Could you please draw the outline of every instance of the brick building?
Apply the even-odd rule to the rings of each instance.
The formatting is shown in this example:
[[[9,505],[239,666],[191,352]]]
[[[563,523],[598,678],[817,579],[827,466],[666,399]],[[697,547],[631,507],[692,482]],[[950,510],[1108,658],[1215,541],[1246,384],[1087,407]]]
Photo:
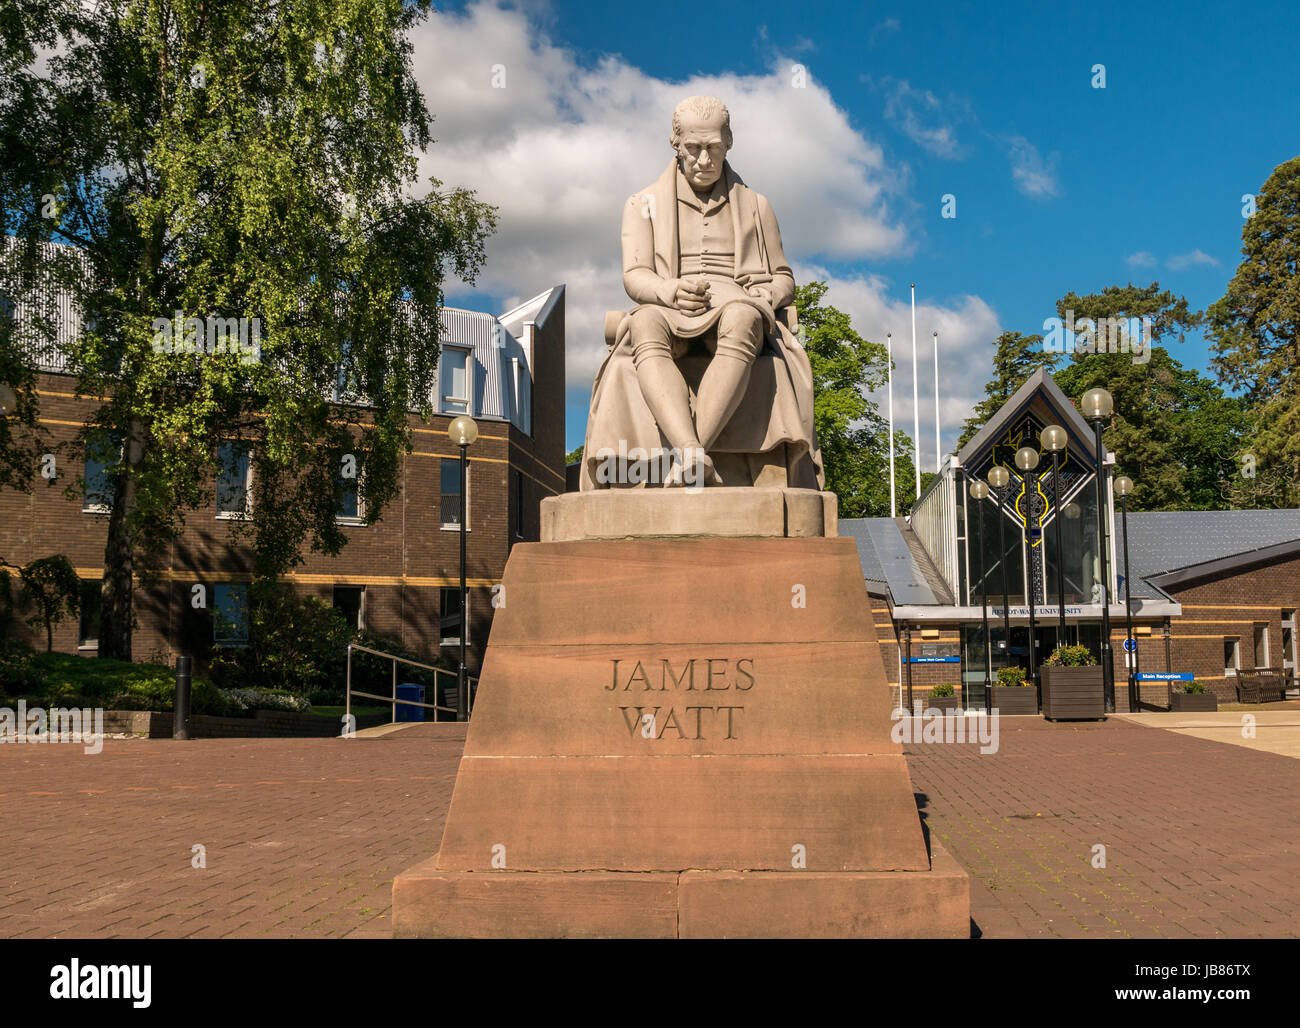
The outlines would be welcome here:
[[[564,489],[565,289],[558,284],[502,315],[444,309],[435,414],[428,423],[411,415],[412,452],[403,457],[399,492],[375,523],[366,525],[355,496],[345,497],[339,516],[349,540],[337,558],[310,552],[287,580],[341,609],[354,626],[393,637],[417,653],[454,659],[459,641],[459,451],[448,438],[449,421],[465,412],[478,422],[479,438],[469,449],[467,538],[468,634],[471,671],[479,665],[491,622],[491,587],[499,582],[512,545],[539,537],[539,501]],[[169,547],[156,584],[137,580],[134,657],[166,661],[183,652],[203,658],[216,642],[238,643],[247,630],[248,550],[231,533],[252,500],[249,460],[233,452],[210,507],[188,513],[182,533]],[[83,616],[56,628],[54,643],[61,652],[97,652],[97,607],[103,567],[108,509],[99,494],[102,466],[92,448],[84,465],[61,466],[52,482],[33,469],[34,489],[30,494],[0,488],[0,556],[14,566],[59,552],[68,555],[83,583]],[[74,396],[75,380],[66,373],[59,346],[80,326],[70,305],[62,304],[57,340],[39,354],[41,420],[55,443],[72,439],[98,404]],[[87,486],[80,502],[64,497],[64,488],[84,473]],[[200,610],[190,602],[195,586],[202,586],[208,603]],[[22,318],[22,309],[9,306],[9,317]]]
[[[1125,526],[1111,488],[1114,454],[1105,454],[1101,479],[1101,531],[1098,545],[1098,481],[1092,429],[1046,372],[1037,372],[959,453],[950,455],[909,518],[842,519],[840,533],[855,537],[887,673],[904,698],[909,680],[916,699],[939,683],[952,684],[968,707],[983,707],[985,674],[984,595],[987,590],[993,672],[1006,665],[1029,667],[1030,601],[1037,663],[1060,643],[1085,645],[1100,660],[1102,631],[1101,553],[1105,552],[1117,710],[1127,710],[1125,591],[1131,596],[1137,673],[1190,673],[1223,700],[1234,700],[1237,671],[1268,666],[1296,674],[1296,612],[1300,607],[1300,510],[1188,511],[1128,513],[1128,583],[1124,579]],[[1035,472],[1021,474],[1013,456],[1024,445],[1041,451],[1039,432],[1052,423],[1065,428],[1068,439],[1057,484],[1046,452]],[[992,489],[981,513],[967,486],[997,465],[1007,469],[1009,481],[1000,498]],[[1164,704],[1168,685],[1150,682],[1141,686],[1144,703]],[[1065,592],[1065,635],[1059,639],[1059,595]],[[1058,525],[1062,531],[1060,574],[1056,559]]]

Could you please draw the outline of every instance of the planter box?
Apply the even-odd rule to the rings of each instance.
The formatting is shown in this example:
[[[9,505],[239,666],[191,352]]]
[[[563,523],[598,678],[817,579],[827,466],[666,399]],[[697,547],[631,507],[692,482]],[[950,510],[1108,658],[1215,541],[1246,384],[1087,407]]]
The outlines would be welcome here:
[[[994,686],[992,690],[992,707],[1004,715],[1037,715],[1038,711],[1036,688],[1027,685],[1022,687],[1004,687]]]
[[[961,698],[957,694],[953,696],[930,698],[926,701],[926,708],[940,711],[961,710]]]
[[[1098,720],[1104,718],[1104,689],[1103,670],[1100,665],[1075,667],[1044,666],[1040,669],[1043,697],[1043,716],[1050,720]]]
[[[1171,711],[1218,711],[1217,698],[1214,694],[1208,692],[1203,694],[1173,693]]]

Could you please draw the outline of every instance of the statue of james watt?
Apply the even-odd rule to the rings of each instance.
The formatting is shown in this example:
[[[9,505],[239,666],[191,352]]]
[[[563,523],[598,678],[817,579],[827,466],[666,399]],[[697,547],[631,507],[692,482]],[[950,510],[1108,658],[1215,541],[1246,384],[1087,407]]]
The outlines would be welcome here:
[[[582,490],[628,485],[725,485],[822,488],[824,477],[814,431],[812,378],[808,357],[796,338],[795,283],[783,251],[777,220],[766,198],[746,187],[725,159],[733,141],[727,108],[716,98],[698,96],[682,101],[673,113],[670,143],[677,154],[655,183],[629,198],[622,217],[623,278],[627,293],[638,304],[629,312],[610,312],[606,319],[606,341],[611,347],[594,384],[581,475]]]

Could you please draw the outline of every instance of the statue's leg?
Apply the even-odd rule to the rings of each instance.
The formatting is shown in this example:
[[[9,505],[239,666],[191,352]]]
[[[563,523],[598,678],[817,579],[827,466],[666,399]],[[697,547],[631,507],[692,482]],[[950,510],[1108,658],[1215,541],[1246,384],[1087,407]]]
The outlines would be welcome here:
[[[690,447],[701,448],[691,413],[688,387],[672,355],[673,332],[667,320],[661,312],[651,307],[642,307],[631,315],[630,331],[634,365],[642,394],[661,431],[672,446],[684,452]]]
[[[764,325],[762,316],[754,307],[734,302],[723,311],[718,321],[716,350],[701,380],[697,393],[695,429],[706,450],[714,445],[739,405],[747,387],[751,369],[762,346]]]
[[[643,307],[633,313],[630,328],[634,364],[642,394],[662,433],[676,452],[673,466],[664,482],[665,486],[720,484],[721,480],[698,437],[690,406],[689,390],[672,353],[673,331],[665,316],[655,308]]]

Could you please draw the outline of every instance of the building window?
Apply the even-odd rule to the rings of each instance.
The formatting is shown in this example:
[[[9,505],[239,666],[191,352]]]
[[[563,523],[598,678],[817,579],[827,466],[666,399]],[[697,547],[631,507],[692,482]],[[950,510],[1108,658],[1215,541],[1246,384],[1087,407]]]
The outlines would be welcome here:
[[[85,451],[83,505],[83,512],[106,513],[111,511],[115,487],[112,472],[121,462],[121,439],[115,435],[101,432],[93,432],[87,437]]]
[[[247,588],[244,584],[215,584],[213,588],[213,640],[217,645],[228,646],[242,646],[247,644],[249,636]]]
[[[1240,666],[1240,641],[1238,637],[1224,637],[1224,652],[1225,676],[1235,676]]]
[[[441,410],[445,413],[469,413],[470,400],[471,372],[470,351],[459,347],[443,346],[440,360],[441,372]]]
[[[364,503],[360,489],[361,473],[354,455],[342,455],[337,466],[336,479],[336,494],[337,498],[336,519],[347,523],[360,524],[364,518]],[[345,458],[350,456],[354,457],[350,461]]]
[[[525,493],[523,472],[514,470],[514,499],[515,521],[514,535],[518,538],[524,538],[524,502]]]
[[[1296,622],[1294,610],[1283,610],[1281,619],[1282,635],[1282,667],[1293,675],[1296,669]]]
[[[251,514],[251,450],[248,443],[236,441],[226,441],[218,446],[218,477],[216,491],[217,518],[245,518]]]
[[[440,646],[459,646],[460,636],[462,617],[461,604],[461,595],[459,587],[445,587],[440,590]]]
[[[98,651],[98,645],[102,599],[102,582],[95,580],[83,580],[81,584],[78,638],[78,648]]]
[[[1255,623],[1253,634],[1253,653],[1254,667],[1260,668],[1269,667],[1269,650],[1268,623]]]
[[[531,378],[527,367],[519,358],[514,358],[512,362],[515,380],[517,425],[525,434],[532,435],[531,416]]]
[[[440,463],[440,485],[441,497],[440,506],[441,528],[446,529],[458,529],[460,524],[460,460],[456,458],[441,458]],[[466,472],[467,494],[465,499],[466,519],[466,531],[470,529],[468,486],[469,468]]]
[[[353,630],[360,631],[364,629],[365,586],[334,586],[332,604],[334,609],[338,610]]]

